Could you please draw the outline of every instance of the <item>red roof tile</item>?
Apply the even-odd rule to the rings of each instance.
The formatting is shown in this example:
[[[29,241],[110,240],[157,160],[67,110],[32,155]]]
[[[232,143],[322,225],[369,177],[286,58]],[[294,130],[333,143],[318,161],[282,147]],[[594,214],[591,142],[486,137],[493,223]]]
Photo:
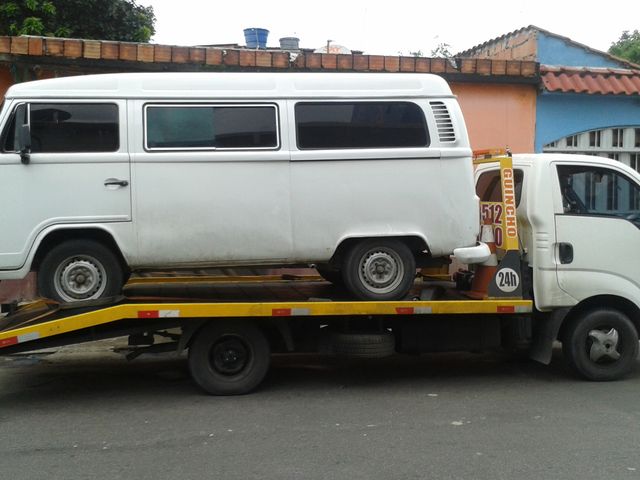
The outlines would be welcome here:
[[[545,90],[552,92],[624,95],[640,95],[640,70],[622,69],[598,68],[556,67],[541,65],[540,70],[543,85]]]

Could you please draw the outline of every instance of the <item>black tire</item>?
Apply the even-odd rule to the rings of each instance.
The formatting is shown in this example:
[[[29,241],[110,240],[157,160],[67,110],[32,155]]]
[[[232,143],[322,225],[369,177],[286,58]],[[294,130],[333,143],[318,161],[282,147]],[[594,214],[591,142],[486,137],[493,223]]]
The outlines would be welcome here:
[[[343,280],[341,271],[337,270],[338,269],[333,269],[326,265],[317,265],[316,269],[318,273],[322,278],[331,283],[339,286],[343,285]]]
[[[361,334],[355,333],[351,334],[339,333],[330,333],[328,341],[330,352],[334,354],[360,358],[382,358],[395,354],[395,337],[391,332],[384,333],[367,333]]]
[[[348,251],[342,267],[342,274],[345,285],[350,292],[359,299],[384,301],[389,300],[399,300],[405,297],[411,288],[415,279],[416,269],[415,257],[407,245],[399,240],[379,238],[364,240],[356,244]],[[373,270],[380,268],[380,272]]]
[[[214,321],[207,325],[197,332],[189,349],[189,366],[192,377],[196,384],[206,392],[213,395],[232,395],[245,394],[253,390],[262,382],[269,368],[270,356],[270,349],[268,341],[260,329],[250,323],[222,321]]]
[[[46,253],[38,269],[37,283],[39,294],[44,297],[63,303],[70,303],[98,299],[120,295],[125,279],[125,273],[118,257],[112,250],[101,243],[91,240],[78,239],[67,241],[56,246]]]
[[[583,378],[594,381],[608,381],[618,379],[626,375],[632,370],[638,356],[638,333],[634,325],[626,315],[617,310],[604,308],[588,311],[571,320],[564,333],[563,344],[563,355],[569,367]]]

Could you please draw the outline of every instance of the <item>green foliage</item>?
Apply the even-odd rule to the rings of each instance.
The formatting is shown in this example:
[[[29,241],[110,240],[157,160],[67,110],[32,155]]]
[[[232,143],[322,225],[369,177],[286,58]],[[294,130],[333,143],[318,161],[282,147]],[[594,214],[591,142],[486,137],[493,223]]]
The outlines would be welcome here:
[[[623,58],[635,64],[640,64],[640,33],[637,29],[632,32],[624,31],[621,36],[620,39],[612,44],[608,51],[611,54],[618,57]]]
[[[451,58],[455,55],[450,51],[451,46],[447,43],[439,43],[435,49],[431,50],[430,56],[436,58]]]
[[[45,28],[43,23],[41,19],[37,17],[28,17],[25,18],[21,29],[20,34],[33,35],[41,35]]]
[[[37,35],[140,42],[148,42],[154,33],[155,16],[152,7],[139,6],[134,0],[0,0],[0,35]]]

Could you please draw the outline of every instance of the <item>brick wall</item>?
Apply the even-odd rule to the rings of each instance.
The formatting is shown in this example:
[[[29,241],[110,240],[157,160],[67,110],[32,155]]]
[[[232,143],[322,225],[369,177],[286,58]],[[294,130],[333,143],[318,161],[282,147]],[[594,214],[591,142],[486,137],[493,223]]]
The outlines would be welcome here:
[[[495,62],[475,58],[447,60],[438,58],[348,54],[291,53],[279,50],[254,50],[207,47],[194,47],[106,41],[70,39],[25,36],[15,37],[0,36],[0,63],[12,62],[38,64],[40,68],[59,69],[66,75],[71,69],[78,73],[91,73],[98,69],[105,71],[176,71],[220,70],[325,71],[433,73],[444,75],[479,75],[489,77],[502,76],[537,78],[538,68],[535,62],[515,60],[505,62],[502,58]]]

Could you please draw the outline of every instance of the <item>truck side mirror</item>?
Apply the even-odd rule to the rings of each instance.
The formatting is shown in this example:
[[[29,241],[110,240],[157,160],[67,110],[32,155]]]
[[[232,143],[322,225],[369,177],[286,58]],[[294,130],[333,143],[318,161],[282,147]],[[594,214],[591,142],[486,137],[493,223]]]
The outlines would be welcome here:
[[[28,121],[28,115],[27,105],[23,104],[18,106],[16,113],[17,145],[17,149],[20,154],[21,162],[26,165],[30,162],[31,144],[31,140],[30,125]]]

